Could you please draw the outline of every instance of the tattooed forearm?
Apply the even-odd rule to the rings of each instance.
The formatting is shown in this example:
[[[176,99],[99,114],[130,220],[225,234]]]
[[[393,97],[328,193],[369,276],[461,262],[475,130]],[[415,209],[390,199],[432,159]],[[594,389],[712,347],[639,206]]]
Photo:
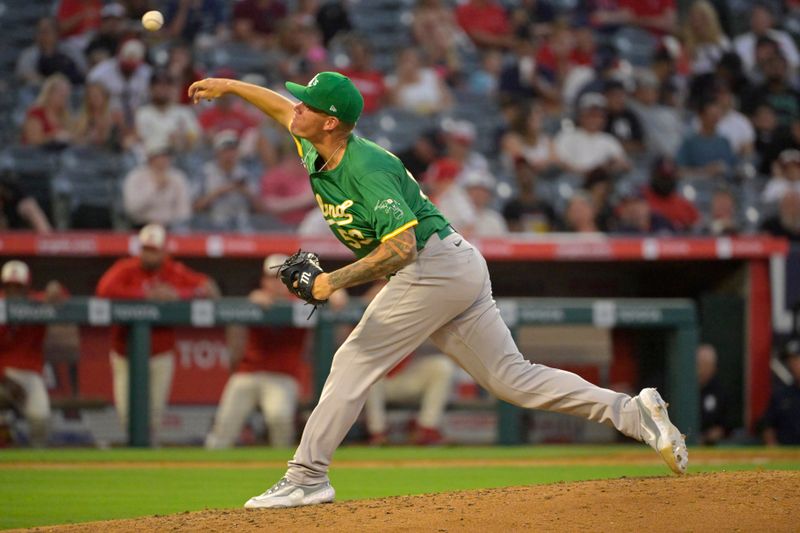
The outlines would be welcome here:
[[[329,282],[333,290],[350,287],[382,278],[399,270],[413,261],[417,257],[415,231],[411,228],[386,241],[380,245],[368,255],[361,259],[329,274]]]

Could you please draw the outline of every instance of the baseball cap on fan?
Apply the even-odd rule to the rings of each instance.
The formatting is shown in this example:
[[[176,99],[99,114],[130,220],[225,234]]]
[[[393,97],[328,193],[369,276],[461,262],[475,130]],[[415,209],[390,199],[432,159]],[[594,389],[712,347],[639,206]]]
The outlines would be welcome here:
[[[3,284],[10,284],[29,285],[31,281],[29,267],[24,262],[17,260],[12,260],[5,263],[0,274],[0,279]]]
[[[581,96],[580,98],[578,107],[582,111],[595,108],[600,109],[605,109],[607,106],[607,99],[602,94],[590,92]]]
[[[166,232],[163,226],[156,224],[147,224],[139,231],[139,243],[142,248],[151,248],[161,250],[165,247],[166,241]]]
[[[285,82],[286,89],[295,97],[308,106],[335,117],[348,124],[355,124],[360,116],[364,105],[363,97],[349,78],[337,72],[320,72],[312,78],[306,86],[292,82]]]

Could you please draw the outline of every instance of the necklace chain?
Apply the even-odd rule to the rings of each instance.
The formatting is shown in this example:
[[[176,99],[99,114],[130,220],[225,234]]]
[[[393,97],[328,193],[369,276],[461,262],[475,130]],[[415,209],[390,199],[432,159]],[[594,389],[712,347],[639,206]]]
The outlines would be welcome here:
[[[319,168],[319,172],[321,172],[326,168],[328,164],[338,152],[345,144],[346,142],[346,138],[345,140],[341,142],[334,152],[331,155],[324,163],[320,169]]]

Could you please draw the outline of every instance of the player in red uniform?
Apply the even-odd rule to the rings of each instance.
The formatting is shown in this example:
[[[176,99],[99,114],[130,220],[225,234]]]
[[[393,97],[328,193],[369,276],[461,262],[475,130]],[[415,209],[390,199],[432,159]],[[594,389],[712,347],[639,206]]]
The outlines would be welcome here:
[[[219,290],[215,282],[205,275],[192,270],[183,264],[169,257],[166,251],[166,233],[163,227],[157,224],[148,224],[139,233],[140,255],[117,260],[100,279],[96,292],[98,296],[113,299],[166,301],[196,298],[214,298],[219,296]],[[159,428],[161,417],[168,401],[174,368],[174,352],[175,338],[174,329],[169,327],[153,327],[151,336],[150,387],[151,430]],[[126,348],[128,327],[112,326],[112,346],[110,356],[113,378],[114,402],[123,427],[127,429],[129,390],[129,369]]]
[[[303,366],[302,356],[308,337],[308,329],[289,327],[254,327],[232,326],[227,330],[230,355],[230,367],[233,371],[224,389],[213,427],[206,440],[206,447],[212,449],[227,448],[234,445],[247,418],[256,406],[260,407],[267,425],[270,444],[274,446],[290,446],[295,440],[295,418],[300,390],[299,381],[302,376]],[[286,288],[269,268],[283,263],[286,257],[275,253],[266,259],[259,289],[250,292],[249,300],[266,308],[277,302],[288,301],[291,295]]]
[[[26,419],[29,427],[29,438],[32,445],[42,446],[46,445],[50,418],[50,405],[48,395],[42,374],[44,364],[43,345],[47,326],[42,324],[15,324],[11,325],[0,325],[0,396],[9,399]],[[49,282],[44,293],[30,291],[31,278],[28,266],[21,261],[13,260],[4,264],[0,276],[2,283],[0,298],[8,300],[20,299],[55,302],[65,297],[65,292],[58,281]]]
[[[270,445],[286,447],[295,443],[295,417],[304,369],[303,355],[306,349],[310,330],[305,328],[283,327],[252,327],[230,326],[228,336],[232,374],[224,389],[213,427],[206,440],[206,447],[212,449],[228,448],[234,445],[247,418],[256,406],[260,407],[267,425]],[[274,253],[265,260],[259,288],[251,292],[249,298],[251,302],[266,308],[277,302],[294,301],[293,297],[275,274],[273,267],[280,266],[288,258],[284,255]],[[346,300],[346,295],[342,292],[336,294],[331,304],[335,307],[341,306]]]

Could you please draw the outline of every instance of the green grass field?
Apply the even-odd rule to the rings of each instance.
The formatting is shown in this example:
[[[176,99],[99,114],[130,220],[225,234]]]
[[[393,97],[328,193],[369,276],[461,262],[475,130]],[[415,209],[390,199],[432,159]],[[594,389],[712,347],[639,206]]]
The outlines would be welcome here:
[[[239,508],[247,498],[264,490],[281,476],[293,451],[261,448],[249,448],[211,453],[202,449],[120,450],[9,450],[0,452],[0,529],[175,513],[210,508]],[[339,500],[358,499],[446,491],[606,478],[667,475],[667,471],[652,451],[641,446],[586,447],[582,446],[523,447],[391,448],[348,447],[337,452],[331,476]],[[690,450],[692,472],[753,469],[800,470],[800,449],[731,448],[707,450]]]

